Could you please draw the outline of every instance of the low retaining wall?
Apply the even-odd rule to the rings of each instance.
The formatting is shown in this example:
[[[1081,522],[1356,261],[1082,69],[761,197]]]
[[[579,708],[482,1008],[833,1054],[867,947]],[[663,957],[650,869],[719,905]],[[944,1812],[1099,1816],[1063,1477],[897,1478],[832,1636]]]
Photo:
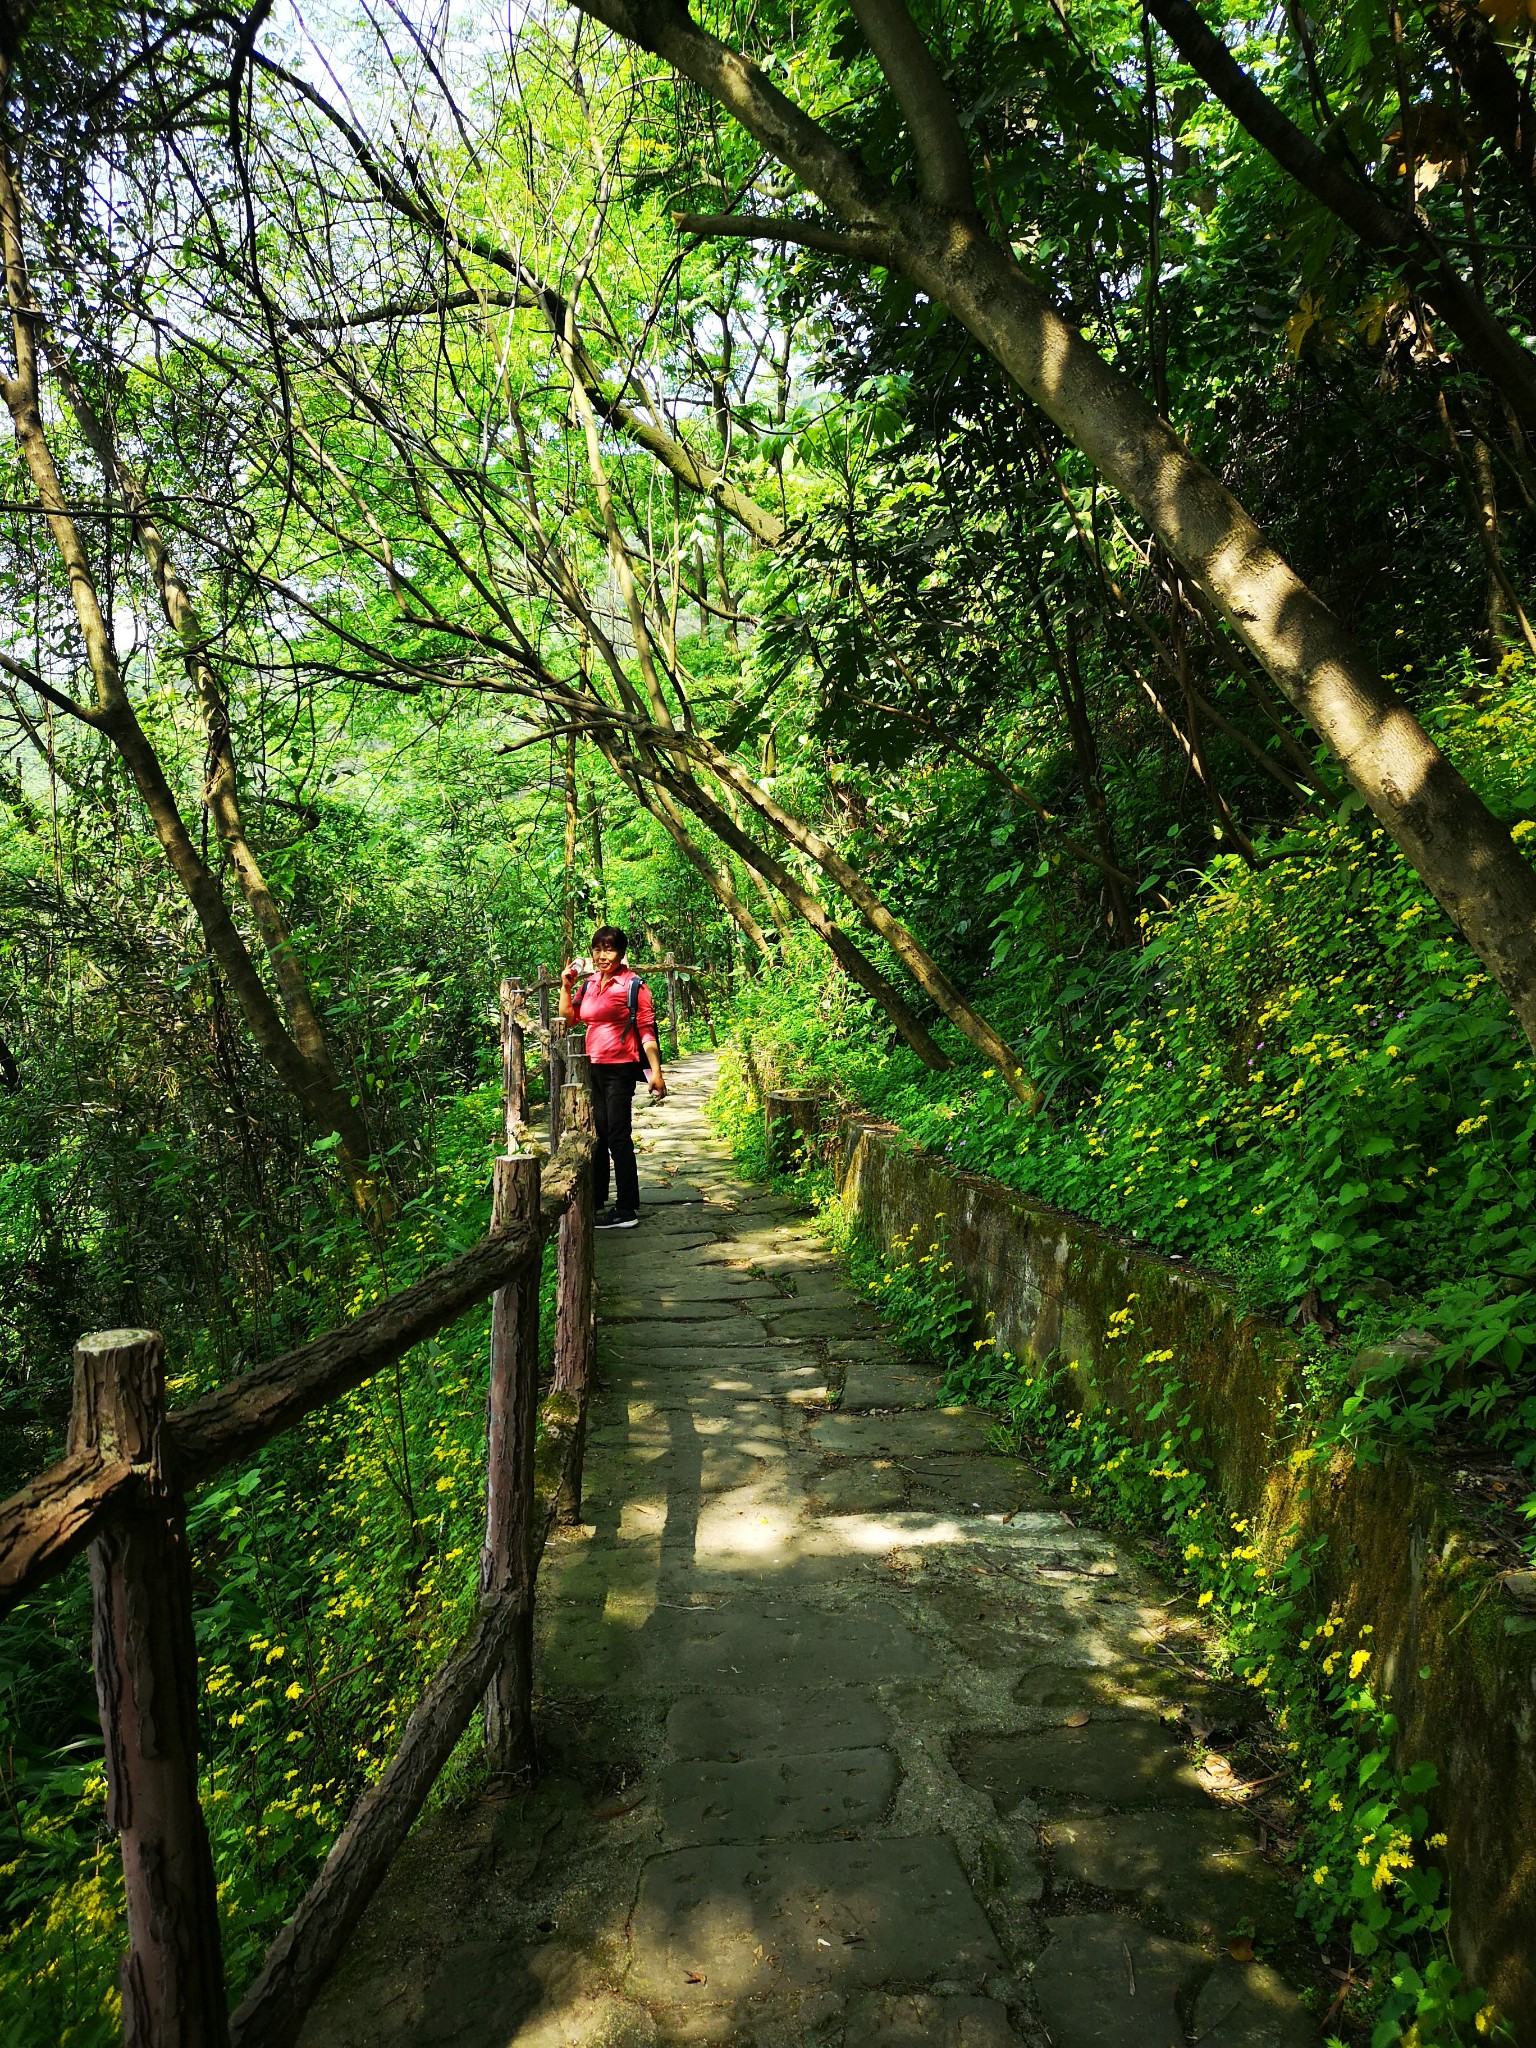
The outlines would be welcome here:
[[[939,1230],[978,1313],[978,1328],[1020,1359],[1071,1359],[1081,1403],[1137,1412],[1134,1370],[1148,1351],[1169,1350],[1204,1434],[1200,1446],[1232,1511],[1253,1519],[1266,1546],[1284,1549],[1297,1529],[1326,1535],[1328,1561],[1318,1603],[1337,1602],[1353,1625],[1372,1623],[1379,1677],[1401,1726],[1404,1755],[1434,1761],[1440,1784],[1430,1803],[1449,1838],[1453,1944],[1462,1971],[1496,2000],[1523,2048],[1536,2048],[1536,1637],[1506,1632],[1504,1592],[1435,1476],[1403,1456],[1368,1466],[1337,1453],[1327,1465],[1292,1463],[1300,1420],[1295,1346],[1281,1326],[1244,1314],[1221,1281],[1115,1239],[1082,1219],[1044,1206],[989,1180],[955,1172],[888,1127],[854,1117],[843,1125],[837,1163],[840,1194],[866,1233],[883,1247],[911,1237],[925,1250]]]

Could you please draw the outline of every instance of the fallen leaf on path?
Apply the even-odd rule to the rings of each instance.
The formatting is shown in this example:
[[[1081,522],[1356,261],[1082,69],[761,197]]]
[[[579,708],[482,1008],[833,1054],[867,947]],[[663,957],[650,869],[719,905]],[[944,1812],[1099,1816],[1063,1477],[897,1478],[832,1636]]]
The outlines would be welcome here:
[[[685,1975],[685,1981],[691,1984],[701,1985],[707,1982],[707,1977],[703,1972],[687,1971]]]
[[[1089,1724],[1092,1715],[1085,1709],[1078,1709],[1069,1714],[1066,1718],[1065,1725],[1070,1728],[1080,1728]]]
[[[606,1821],[623,1817],[637,1810],[644,1802],[644,1794],[626,1801],[610,1801],[593,1809],[593,1818],[600,1821]]]
[[[1255,1953],[1252,1938],[1239,1934],[1229,1939],[1226,1944],[1227,1953],[1234,1961],[1247,1964],[1254,1961]]]

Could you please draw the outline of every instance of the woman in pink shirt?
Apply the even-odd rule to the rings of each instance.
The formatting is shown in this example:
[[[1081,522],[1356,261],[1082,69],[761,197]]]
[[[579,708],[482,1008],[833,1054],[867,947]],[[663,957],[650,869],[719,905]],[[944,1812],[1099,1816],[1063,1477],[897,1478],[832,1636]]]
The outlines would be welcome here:
[[[586,974],[573,962],[562,969],[560,1016],[586,1025],[586,1050],[590,1060],[597,1143],[594,1159],[594,1197],[599,1228],[633,1228],[638,1223],[639,1183],[631,1125],[633,1091],[642,1073],[649,1070],[649,1092],[658,1102],[666,1097],[666,1085],[662,1072],[652,995],[644,981],[626,965],[627,934],[615,926],[602,926],[592,935],[592,973]],[[611,1160],[615,1192],[613,1205],[607,1204]]]

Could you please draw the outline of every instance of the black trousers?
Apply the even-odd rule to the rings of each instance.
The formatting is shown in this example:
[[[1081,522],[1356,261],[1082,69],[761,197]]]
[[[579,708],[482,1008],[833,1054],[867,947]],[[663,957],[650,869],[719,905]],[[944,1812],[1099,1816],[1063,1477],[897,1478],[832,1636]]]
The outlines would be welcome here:
[[[639,1210],[638,1170],[632,1135],[632,1100],[635,1086],[646,1069],[637,1062],[595,1063],[590,1066],[597,1143],[593,1161],[595,1203],[600,1208],[608,1199],[611,1160],[617,1207],[629,1213]]]

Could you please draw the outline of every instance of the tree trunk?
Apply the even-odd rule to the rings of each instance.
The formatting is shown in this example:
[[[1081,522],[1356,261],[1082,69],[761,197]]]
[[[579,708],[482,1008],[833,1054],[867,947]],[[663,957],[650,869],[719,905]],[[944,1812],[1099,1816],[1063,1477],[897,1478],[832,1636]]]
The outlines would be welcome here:
[[[563,889],[561,911],[562,957],[567,960],[574,956],[576,917],[575,888],[575,863],[578,827],[576,764],[576,734],[572,732],[566,736],[564,766],[564,798]]]
[[[876,892],[828,840],[781,807],[768,791],[734,761],[701,735],[689,734],[680,748],[705,762],[713,776],[736,793],[822,869],[854,905],[868,926],[884,941],[946,1017],[999,1069],[1018,1098],[1032,1105],[1037,1094],[1014,1051],[959,990],[910,931],[888,909]]]
[[[232,2048],[291,2048],[319,1991],[388,1870],[500,1663],[524,1609],[522,1593],[510,1592],[483,1606],[464,1638],[437,1671],[408,1719],[395,1757],[356,1803],[314,1883],[273,1943],[231,2021]]]
[[[771,962],[773,955],[765,934],[736,889],[727,870],[716,865],[686,830],[676,806],[663,790],[649,790],[639,776],[624,765],[616,747],[599,736],[597,744],[639,804],[661,823],[685,859],[694,867],[719,902],[764,960]]]
[[[971,204],[962,199],[904,201],[876,181],[746,59],[698,27],[685,12],[642,0],[576,0],[581,9],[654,51],[718,100],[758,141],[858,230],[845,239],[872,260],[888,261],[959,319],[1111,484],[1126,497],[1226,623],[1338,757],[1351,782],[1505,992],[1527,1037],[1536,1046],[1536,872],[1327,606],[1307,587],[1228,489],[1054,305],[1005,248],[990,240]],[[886,51],[882,57],[925,166],[940,162],[932,131],[948,122],[960,133],[933,60],[918,38],[915,84]],[[899,0],[862,0],[861,12],[915,31]]]
[[[198,917],[208,949],[226,976],[258,1045],[282,1081],[323,1129],[336,1133],[353,1159],[366,1163],[370,1150],[366,1128],[347,1094],[333,1076],[318,1072],[286,1029],[231,916],[220,886],[192,843],[159,758],[140,725],[123,686],[117,656],[79,530],[68,510],[42,420],[35,310],[21,236],[21,212],[7,145],[0,141],[0,232],[14,340],[16,374],[0,378],[0,392],[11,415],[17,442],[63,563],[96,695],[95,709],[70,705],[76,716],[106,734],[127,766],[170,866]]]
[[[1190,0],[1147,0],[1147,5],[1188,64],[1273,160],[1368,246],[1380,252],[1426,295],[1444,322],[1460,338],[1468,358],[1517,411],[1527,427],[1536,426],[1536,359],[1495,314],[1476,286],[1465,279],[1415,214],[1389,206],[1374,190],[1354,178],[1297,126],[1238,63]]]
[[[287,1032],[313,1076],[319,1095],[333,1106],[325,1119],[341,1140],[341,1163],[363,1212],[386,1220],[390,1201],[371,1171],[369,1134],[339,1076],[291,932],[247,836],[239,798],[229,709],[208,655],[208,641],[192,596],[170,553],[138,477],[120,461],[114,441],[64,358],[51,354],[62,390],[109,486],[116,484],[132,519],[136,540],[149,566],[166,620],[182,644],[184,662],[197,704],[206,748],[204,798],[269,958],[288,1021]]]
[[[770,882],[822,940],[851,978],[878,1002],[899,1036],[932,1071],[946,1071],[951,1063],[896,990],[831,919],[819,901],[778,858],[747,836],[723,807],[713,802],[692,777],[657,764],[653,771],[658,781],[702,821],[717,839],[733,851],[766,882]]]
[[[1121,864],[1103,786],[1099,757],[1080,671],[1075,624],[1068,619],[1063,660],[1057,667],[1057,680],[1077,764],[1079,779],[1099,849],[1106,864],[1104,887],[1114,944],[1125,949],[1136,946],[1137,928],[1118,874],[1107,869],[1120,869]]]

